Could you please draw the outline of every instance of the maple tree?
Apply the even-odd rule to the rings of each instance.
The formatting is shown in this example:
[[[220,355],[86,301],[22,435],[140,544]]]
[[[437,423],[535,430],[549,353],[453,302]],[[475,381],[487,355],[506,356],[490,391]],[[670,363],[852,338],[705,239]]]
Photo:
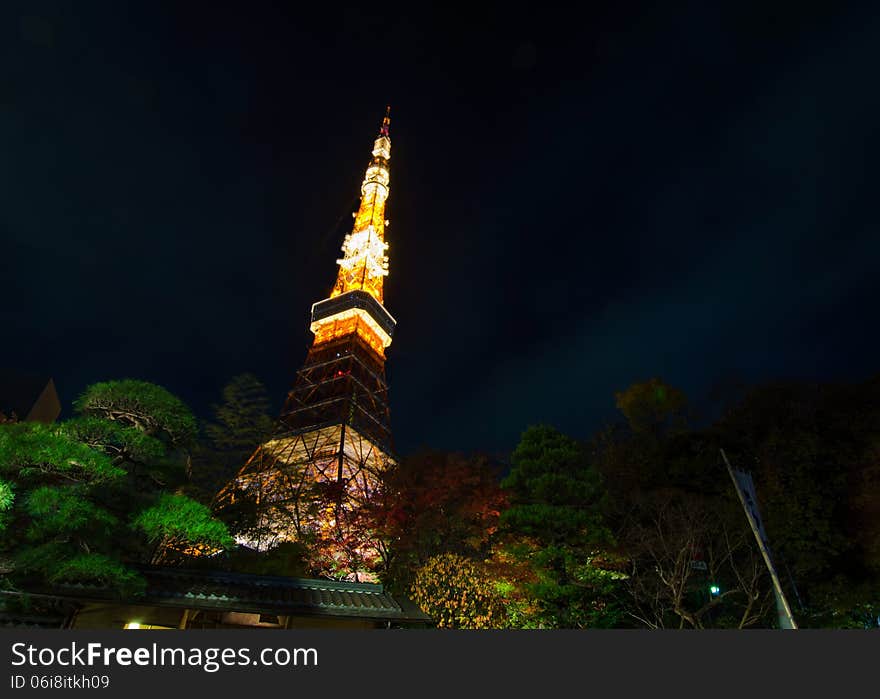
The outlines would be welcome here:
[[[399,590],[406,590],[414,572],[431,558],[442,553],[453,553],[478,558],[487,552],[490,540],[497,527],[500,514],[506,503],[506,497],[499,485],[499,467],[484,455],[468,455],[435,451],[422,451],[404,459],[386,475],[384,487],[370,513],[371,525],[379,532],[384,543],[385,570],[382,576],[387,583]]]

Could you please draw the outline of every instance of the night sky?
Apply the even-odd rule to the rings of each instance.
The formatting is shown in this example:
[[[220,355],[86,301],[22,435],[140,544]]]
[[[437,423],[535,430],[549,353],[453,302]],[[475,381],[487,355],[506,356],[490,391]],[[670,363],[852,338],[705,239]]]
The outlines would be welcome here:
[[[387,364],[396,447],[403,454],[420,446],[504,453],[528,424],[547,422],[582,439],[616,415],[613,392],[657,375],[702,403],[721,385],[779,378],[858,380],[879,372],[880,224],[877,165],[880,160],[880,6],[835,3],[592,3],[574,13],[545,4],[394,9],[379,2],[348,9],[326,3],[258,4],[7,2],[0,11],[0,316],[0,366],[52,375],[66,407],[92,381],[131,377],[157,382],[182,398],[204,419],[230,377],[249,370],[265,381],[277,410],[309,348],[309,306],[327,295],[385,104],[393,105],[387,308],[399,322]]]

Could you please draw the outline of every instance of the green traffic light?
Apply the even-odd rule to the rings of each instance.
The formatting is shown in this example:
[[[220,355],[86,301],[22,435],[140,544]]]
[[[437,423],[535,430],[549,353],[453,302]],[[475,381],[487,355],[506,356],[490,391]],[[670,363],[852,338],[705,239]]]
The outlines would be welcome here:
[[[714,596],[719,594],[720,592],[720,587],[716,585],[712,585],[709,589],[710,589],[710,593]]]

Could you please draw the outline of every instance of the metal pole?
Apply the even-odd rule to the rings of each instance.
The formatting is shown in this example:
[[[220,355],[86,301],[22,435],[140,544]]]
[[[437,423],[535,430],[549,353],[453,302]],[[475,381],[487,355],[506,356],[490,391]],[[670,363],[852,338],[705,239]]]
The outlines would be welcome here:
[[[798,629],[795,621],[772,562],[767,544],[762,536],[757,522],[746,501],[739,483],[736,478],[732,467],[723,449],[720,451],[734,486],[769,572],[772,580],[776,597],[778,615],[781,628],[786,628],[782,623],[787,621],[787,629]]]

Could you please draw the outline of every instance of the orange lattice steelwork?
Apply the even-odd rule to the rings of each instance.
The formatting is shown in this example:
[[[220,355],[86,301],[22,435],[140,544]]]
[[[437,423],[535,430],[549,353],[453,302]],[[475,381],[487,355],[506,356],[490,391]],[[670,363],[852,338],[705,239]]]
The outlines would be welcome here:
[[[278,432],[258,449],[230,483],[218,494],[215,505],[220,509],[242,503],[254,506],[253,525],[238,534],[239,543],[265,550],[285,541],[299,541],[308,547],[313,573],[370,582],[383,553],[382,543],[371,533],[365,510],[377,495],[383,472],[393,463],[387,389],[384,362],[396,322],[383,305],[383,283],[388,271],[385,206],[389,192],[390,118],[386,111],[361,188],[361,200],[351,233],[345,236],[337,279],[330,297],[312,305],[310,329],[316,336],[281,413]]]

